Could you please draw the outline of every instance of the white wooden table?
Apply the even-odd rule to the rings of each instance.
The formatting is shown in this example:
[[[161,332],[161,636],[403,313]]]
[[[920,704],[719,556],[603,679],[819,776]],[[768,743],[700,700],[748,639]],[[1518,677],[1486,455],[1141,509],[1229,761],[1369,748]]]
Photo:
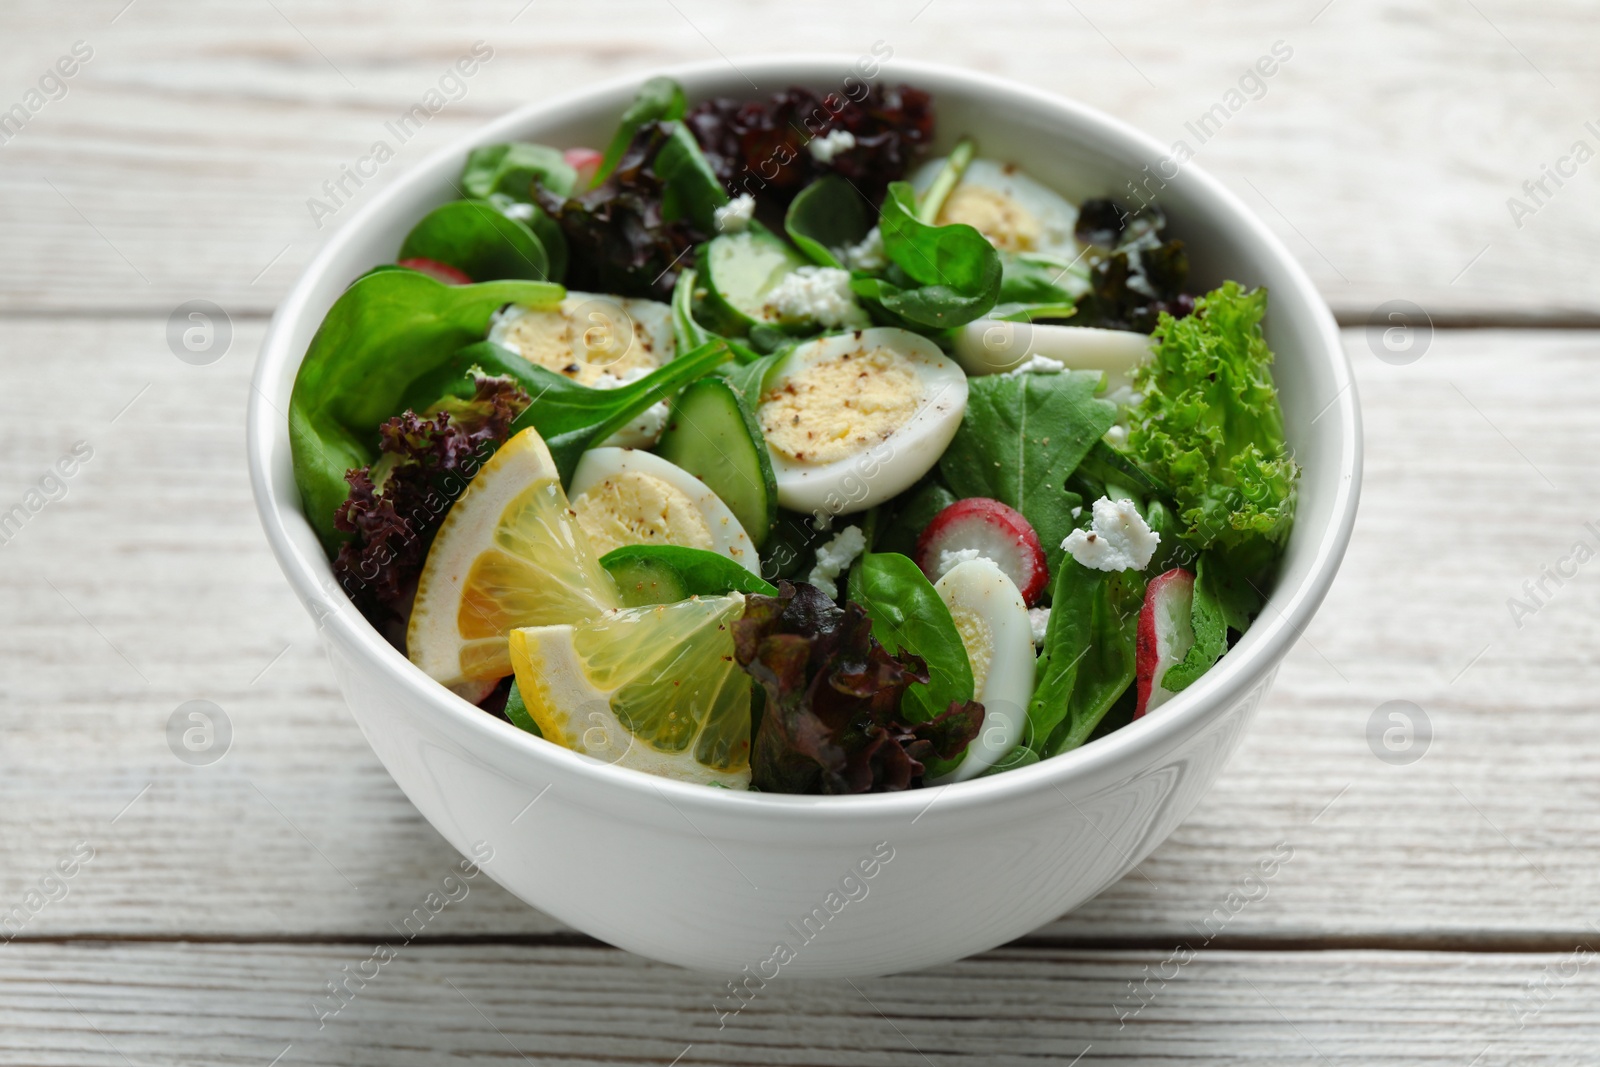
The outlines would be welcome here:
[[[1306,0],[1232,5],[991,0],[713,4],[706,0],[388,2],[284,0],[12,0],[0,10],[0,106],[41,105],[0,148],[0,508],[29,511],[0,550],[0,929],[0,1032],[0,1064],[794,1063],[799,1064],[1111,1063],[1594,1064],[1600,1032],[1597,668],[1597,563],[1548,579],[1532,613],[1509,604],[1580,543],[1600,550],[1599,161],[1534,197],[1523,188],[1583,141],[1600,150],[1600,31],[1580,0]],[[359,202],[439,145],[521,101],[669,62],[783,48],[862,52],[881,39],[900,56],[955,61],[1076,97],[1174,141],[1279,40],[1294,55],[1198,152],[1301,256],[1347,329],[1367,421],[1367,481],[1357,533],[1341,577],[1222,781],[1168,844],[1102,897],[1013,945],[939,970],[863,982],[791,982],[718,1030],[715,980],[647,962],[588,940],[482,883],[446,911],[346,1007],[319,1025],[313,999],[372,953],[456,860],[385,775],[345,711],[311,627],[267,554],[243,474],[242,410],[265,317],[346,208],[316,228],[306,204],[479,39],[494,57],[354,199]],[[232,320],[227,354],[204,366],[175,359],[165,336],[174,307],[213,300]],[[227,756],[203,767],[175,758],[165,731],[177,706],[215,701],[233,727]],[[1377,305],[1413,300],[1436,324],[1413,363],[1380,362],[1363,326]],[[1420,761],[1401,764],[1374,755],[1368,723],[1392,699],[1423,708],[1433,733]],[[1258,858],[1286,844],[1294,856],[1248,905],[1226,905]],[[55,100],[26,93],[79,40],[92,52]],[[90,456],[59,482],[49,472],[76,444]]]

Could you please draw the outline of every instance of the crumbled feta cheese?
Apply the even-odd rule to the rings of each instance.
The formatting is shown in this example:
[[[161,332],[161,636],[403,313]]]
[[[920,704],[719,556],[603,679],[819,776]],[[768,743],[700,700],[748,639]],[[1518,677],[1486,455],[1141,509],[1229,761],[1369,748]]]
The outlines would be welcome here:
[[[1160,541],[1159,535],[1152,531],[1138,512],[1132,501],[1101,497],[1093,503],[1093,519],[1090,531],[1075,529],[1063,540],[1061,547],[1083,566],[1106,571],[1142,570],[1148,566]]]
[[[663,401],[650,406],[626,426],[620,429],[600,443],[604,446],[638,448],[651,446],[659,440],[669,417],[669,404]]]
[[[718,207],[714,210],[715,225],[719,233],[730,234],[744,232],[753,217],[755,202],[751,194],[741,194],[726,205]]]
[[[665,401],[661,401],[648,408],[627,425],[600,443],[602,447],[649,447],[659,439],[668,419],[670,405]],[[650,373],[652,368],[642,367],[632,367],[622,371],[620,375],[605,371],[592,382],[591,387],[598,389],[613,389],[630,383]]]
[[[977,548],[967,548],[954,550],[941,550],[936,567],[935,582],[961,563],[982,558],[982,553]]]
[[[1115,404],[1120,408],[1131,408],[1136,407],[1142,402],[1143,394],[1136,391],[1131,385],[1121,384],[1105,393],[1105,399]]]
[[[851,270],[870,272],[882,270],[887,264],[880,227],[874,226],[859,243],[835,250],[835,254]]]
[[[1073,519],[1077,519],[1081,515],[1083,508],[1080,506],[1076,506],[1071,509],[1070,514]]]
[[[846,270],[812,266],[802,266],[788,273],[768,292],[766,307],[785,320],[810,320],[826,328],[868,326],[870,321],[863,309],[856,303],[850,288],[850,274]]]
[[[1066,369],[1066,365],[1061,361],[1048,357],[1035,354],[1022,363],[1004,372],[1004,376],[1017,376],[1029,373],[1046,373],[1050,374],[1061,373]]]
[[[849,567],[865,548],[865,537],[860,527],[852,525],[843,529],[828,542],[817,549],[814,566],[807,581],[833,599],[839,595],[835,579]]]
[[[1104,436],[1107,442],[1116,447],[1121,447],[1126,444],[1128,437],[1128,427],[1121,425],[1113,425],[1107,431]]]
[[[854,147],[858,143],[853,134],[846,130],[836,129],[823,136],[812,139],[808,145],[810,153],[817,162],[824,164],[832,163],[835,156]]]
[[[534,218],[535,211],[533,203],[513,202],[502,206],[501,211],[507,217],[518,221],[529,222]]]
[[[1034,645],[1042,646],[1046,633],[1051,610],[1049,607],[1027,609]]]

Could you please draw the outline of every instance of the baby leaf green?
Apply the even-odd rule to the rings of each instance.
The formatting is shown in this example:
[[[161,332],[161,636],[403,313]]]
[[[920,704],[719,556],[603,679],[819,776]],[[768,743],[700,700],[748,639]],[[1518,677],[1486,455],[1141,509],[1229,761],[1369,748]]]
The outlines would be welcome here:
[[[798,249],[818,266],[844,268],[834,250],[856,245],[865,238],[871,226],[868,206],[860,194],[843,178],[830,174],[808,185],[791,202],[785,217],[785,230]]]
[[[560,196],[570,195],[577,179],[576,171],[566,161],[561,151],[545,145],[521,142],[480,146],[470,152],[459,183],[467,198],[486,199],[495,193],[505,194],[520,202],[532,202],[532,186],[536,183]]]
[[[478,282],[517,278],[544,280],[549,279],[550,263],[544,246],[527,224],[506,216],[493,204],[485,200],[459,200],[446,203],[430,212],[412,228],[401,247],[398,259],[426,258],[455,267]]]
[[[909,182],[890,183],[879,221],[886,255],[893,267],[883,278],[854,278],[851,288],[859,295],[875,301],[891,314],[918,326],[939,329],[955,327],[977,319],[993,308],[999,296],[1003,273],[999,254],[977,229],[964,224],[932,226],[917,219],[915,196]]]

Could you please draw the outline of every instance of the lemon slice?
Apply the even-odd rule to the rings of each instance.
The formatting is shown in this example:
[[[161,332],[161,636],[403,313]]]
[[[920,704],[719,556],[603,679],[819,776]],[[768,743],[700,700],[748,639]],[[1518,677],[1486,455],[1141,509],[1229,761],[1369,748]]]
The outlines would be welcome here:
[[[732,594],[612,611],[585,622],[514,629],[510,635],[510,653],[524,704],[546,739],[607,762],[681,780],[748,789],[751,713],[751,678],[735,663],[731,625],[743,613],[744,595]]]
[[[515,627],[577,622],[597,616],[620,603],[613,581],[602,568],[574,518],[548,448],[534,429],[513,436],[480,470],[446,516],[431,547],[420,579],[407,632],[408,657],[429,675],[469,699],[479,700],[499,679],[513,673],[506,637]]]

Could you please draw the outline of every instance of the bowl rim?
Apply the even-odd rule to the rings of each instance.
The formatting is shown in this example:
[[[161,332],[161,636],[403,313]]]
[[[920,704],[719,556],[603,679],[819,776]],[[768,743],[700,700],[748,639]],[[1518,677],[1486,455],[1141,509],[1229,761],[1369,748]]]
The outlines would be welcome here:
[[[1340,444],[1332,483],[1333,507],[1319,540],[1306,550],[1312,557],[1304,579],[1294,588],[1274,587],[1266,611],[1212,669],[1161,709],[1071,752],[992,776],[896,793],[826,796],[755,793],[715,789],[602,763],[522,731],[438,685],[385,640],[343,596],[324,597],[327,559],[311,560],[299,551],[285,524],[285,511],[300,513],[300,500],[279,498],[271,472],[274,449],[287,446],[287,392],[280,409],[268,395],[273,383],[305,354],[289,349],[288,339],[338,257],[388,206],[475,145],[503,139],[533,122],[559,120],[563,112],[598,96],[629,92],[652,73],[693,81],[759,73],[785,82],[804,83],[848,69],[858,57],[842,53],[808,53],[782,56],[746,56],[688,63],[631,73],[522,105],[432,153],[377,193],[325,242],[274,313],[261,343],[247,407],[247,455],[253,495],[270,547],[291,585],[327,636],[400,684],[444,731],[464,731],[511,752],[531,768],[555,776],[583,778],[631,803],[667,800],[680,814],[739,819],[752,816],[807,824],[872,821],[927,811],[938,800],[943,814],[1027,799],[1076,781],[1148,767],[1146,755],[1197,731],[1264,679],[1306,629],[1334,579],[1354,528],[1362,471],[1361,420],[1352,371],[1331,311],[1297,260],[1257,216],[1216,179],[1191,162],[1183,164],[1184,177],[1233,216],[1248,238],[1278,263],[1290,284],[1274,289],[1274,300],[1297,300],[1317,326],[1308,358],[1325,360],[1339,393],[1320,416],[1336,419]],[[948,64],[893,58],[882,66],[896,80],[959,84],[963,90],[1064,113],[1071,121],[1153,163],[1168,150],[1149,135],[1093,107],[1004,78]]]

